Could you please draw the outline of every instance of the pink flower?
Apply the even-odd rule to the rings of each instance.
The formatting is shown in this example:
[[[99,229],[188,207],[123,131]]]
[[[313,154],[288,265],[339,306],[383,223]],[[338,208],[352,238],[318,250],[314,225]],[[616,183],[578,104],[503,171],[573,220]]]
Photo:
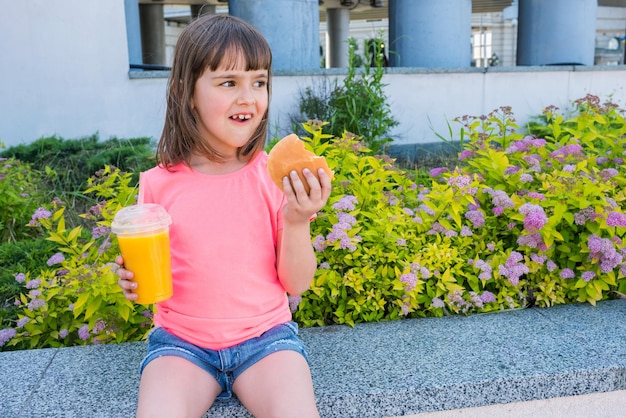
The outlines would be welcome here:
[[[504,174],[505,174],[509,175],[514,174],[521,170],[521,167],[517,166],[510,166],[506,168]]]
[[[445,303],[439,298],[433,298],[431,304],[432,307],[437,308],[443,308],[445,307]]]
[[[539,230],[547,223],[548,219],[542,207],[534,204],[527,203],[520,207],[519,212],[522,214],[526,215],[524,222],[524,228],[529,232],[533,233]]]
[[[401,282],[405,283],[405,288],[408,292],[414,289],[416,285],[417,281],[417,277],[412,273],[409,273],[401,275],[400,280]]]
[[[458,158],[458,159],[462,161],[467,159],[473,156],[474,154],[474,152],[470,150],[463,150],[460,154]]]
[[[0,348],[4,345],[13,338],[14,338],[16,334],[16,330],[13,328],[6,328],[1,330],[0,331]]]
[[[48,259],[47,264],[49,266],[51,266],[57,264],[62,263],[65,259],[62,253],[58,252],[56,253]]]
[[[33,213],[32,218],[32,220],[41,219],[45,219],[49,218],[53,214],[45,208],[44,207],[40,207]]]
[[[325,239],[323,235],[317,235],[313,241],[313,245],[314,249],[318,252],[323,252],[327,247],[328,246]]]
[[[472,224],[475,228],[479,228],[483,226],[485,222],[484,215],[482,211],[478,210],[470,210],[465,213],[465,217],[470,220]]]
[[[86,324],[82,326],[81,326],[78,331],[78,335],[81,340],[85,341],[89,338],[90,334],[89,332],[88,325]]]
[[[300,303],[302,299],[302,297],[300,296],[293,296],[289,295],[288,298],[289,302],[289,306],[292,313],[296,312]]]
[[[480,297],[480,298],[484,304],[485,303],[495,302],[496,299],[494,294],[488,291],[484,291]]]
[[[527,173],[525,173],[520,176],[520,182],[523,183],[529,183],[533,181],[534,179],[532,175]]]
[[[512,251],[509,256],[504,265],[499,265],[499,273],[504,276],[508,278],[511,283],[515,286],[519,283],[519,278],[523,275],[529,272],[528,266],[520,262],[523,260],[523,256],[518,252]]]
[[[356,197],[351,195],[345,195],[337,202],[333,205],[333,209],[343,211],[351,211],[355,209],[355,205],[359,203]]]
[[[449,169],[445,167],[439,167],[430,170],[429,175],[434,178],[438,177],[444,173],[449,171]]]
[[[622,213],[616,212],[611,212],[607,217],[606,224],[607,222],[607,226],[618,226],[622,227],[626,226],[626,215]]]

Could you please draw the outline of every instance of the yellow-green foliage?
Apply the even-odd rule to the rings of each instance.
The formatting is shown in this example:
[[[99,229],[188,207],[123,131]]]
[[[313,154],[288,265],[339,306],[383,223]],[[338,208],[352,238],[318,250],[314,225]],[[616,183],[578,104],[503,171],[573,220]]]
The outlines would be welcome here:
[[[340,139],[321,134],[324,123],[313,121],[305,125],[307,146],[317,154],[324,155],[335,172],[334,189],[327,206],[311,225],[320,268],[310,290],[291,301],[295,319],[305,326],[362,322],[451,313],[482,312],[535,305],[543,307],[564,303],[585,302],[591,303],[625,294],[626,288],[625,237],[626,231],[624,157],[626,146],[626,125],[622,111],[614,105],[602,104],[592,95],[575,102],[579,113],[567,120],[552,108],[546,109],[546,125],[543,138],[520,133],[509,108],[501,108],[483,117],[460,117],[463,148],[456,170],[433,169],[430,187],[413,183],[414,173],[398,170],[387,157],[373,157],[357,138],[346,132]]]
[[[117,282],[113,260],[119,253],[119,249],[110,232],[110,224],[115,213],[122,207],[135,202],[136,188],[130,186],[131,174],[113,170],[108,166],[95,177],[90,179],[86,193],[97,195],[100,203],[82,215],[92,230],[80,225],[71,229],[66,228],[64,203],[58,200],[52,203],[49,211],[41,208],[34,217],[32,226],[42,228],[47,235],[47,239],[57,244],[58,252],[47,261],[49,268],[39,272],[18,273],[15,278],[25,285],[26,293],[22,294],[17,302],[21,311],[13,331],[14,337],[7,343],[7,347],[26,348],[55,347],[140,340],[151,325],[151,308],[135,304],[125,299]]]
[[[326,157],[335,177],[329,203],[310,225],[319,266],[310,289],[300,297],[290,297],[295,320],[305,326],[391,320],[407,317],[436,316],[580,302],[595,303],[600,300],[623,296],[626,292],[626,213],[625,173],[626,123],[623,110],[589,95],[575,103],[577,113],[566,119],[553,106],[545,110],[545,127],[535,127],[537,134],[520,134],[509,108],[501,108],[483,117],[459,117],[462,148],[457,169],[433,168],[428,186],[414,183],[415,173],[398,169],[388,157],[374,156],[352,133],[334,137],[321,133],[325,122],[313,121],[305,124],[307,148]],[[15,273],[16,280],[24,284],[25,292],[18,298],[19,317],[9,328],[0,329],[0,346],[27,348],[140,340],[151,325],[151,309],[127,302],[118,286],[112,263],[119,251],[109,229],[115,211],[134,202],[136,190],[130,186],[130,176],[108,167],[91,180],[88,191],[101,202],[83,216],[91,227],[66,228],[62,201],[36,210],[31,222],[40,224],[50,241],[58,244],[58,253],[51,257],[46,270]]]

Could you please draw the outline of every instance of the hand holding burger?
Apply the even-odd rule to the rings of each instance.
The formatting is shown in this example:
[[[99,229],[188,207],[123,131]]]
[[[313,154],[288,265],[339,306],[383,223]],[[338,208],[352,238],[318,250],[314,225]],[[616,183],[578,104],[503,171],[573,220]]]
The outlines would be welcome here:
[[[292,171],[296,171],[305,188],[307,195],[310,190],[308,183],[302,173],[303,168],[309,169],[319,181],[318,169],[323,169],[332,180],[334,172],[329,168],[325,158],[321,156],[317,156],[312,152],[306,149],[303,141],[298,138],[296,134],[290,134],[282,139],[270,150],[267,165],[267,169],[270,176],[274,183],[283,191],[283,178],[288,175]]]

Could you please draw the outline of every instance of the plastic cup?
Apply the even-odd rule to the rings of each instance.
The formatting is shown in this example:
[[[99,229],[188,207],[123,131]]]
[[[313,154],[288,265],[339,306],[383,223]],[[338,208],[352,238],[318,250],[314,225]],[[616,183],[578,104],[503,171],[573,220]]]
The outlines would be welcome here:
[[[138,284],[135,292],[138,296],[136,302],[140,304],[150,304],[166,300],[173,295],[169,230],[171,218],[164,208],[156,204],[140,204],[126,207],[117,212],[111,225],[112,232],[116,234],[124,261],[125,268],[133,272],[134,276],[133,280]]]

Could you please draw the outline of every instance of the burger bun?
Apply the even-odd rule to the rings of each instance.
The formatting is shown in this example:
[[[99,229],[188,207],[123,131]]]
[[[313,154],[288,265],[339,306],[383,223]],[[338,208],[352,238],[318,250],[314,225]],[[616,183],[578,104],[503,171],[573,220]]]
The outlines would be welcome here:
[[[284,192],[283,178],[293,171],[296,171],[307,193],[310,191],[310,187],[302,172],[307,167],[319,181],[318,169],[323,169],[330,178],[333,179],[333,171],[329,168],[325,158],[317,155],[306,149],[303,141],[295,134],[290,134],[282,139],[270,150],[267,162],[267,170],[273,182]]]

